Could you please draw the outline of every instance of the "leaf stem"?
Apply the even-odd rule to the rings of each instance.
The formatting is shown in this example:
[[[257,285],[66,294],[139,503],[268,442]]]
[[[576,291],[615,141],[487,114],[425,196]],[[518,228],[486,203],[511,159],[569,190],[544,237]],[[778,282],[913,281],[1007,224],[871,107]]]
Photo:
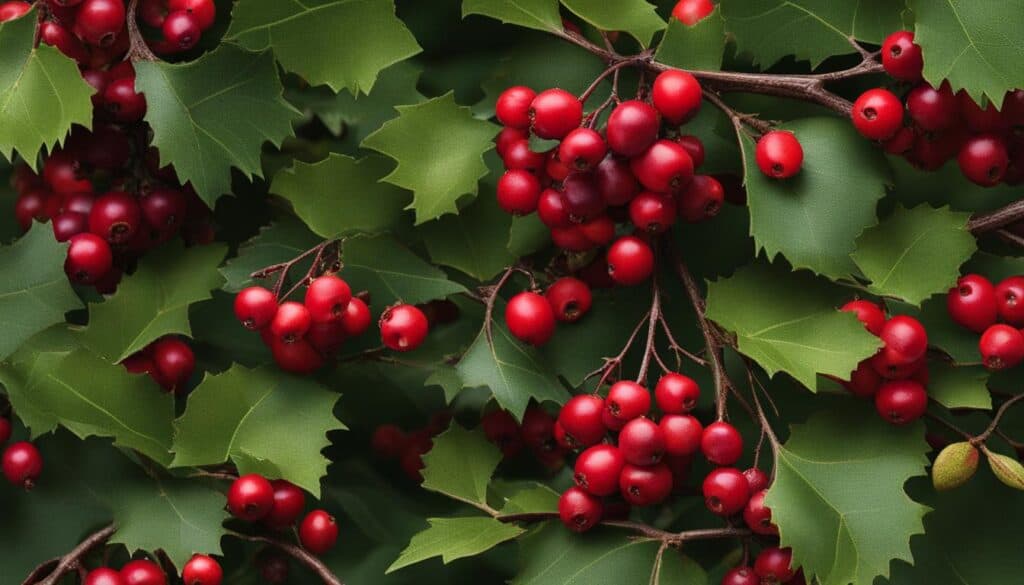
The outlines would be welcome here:
[[[997,428],[1004,414],[1016,403],[1024,399],[1024,392],[1011,398],[1004,402],[996,412],[990,425],[980,434],[974,437],[970,442],[976,446],[985,442]]]

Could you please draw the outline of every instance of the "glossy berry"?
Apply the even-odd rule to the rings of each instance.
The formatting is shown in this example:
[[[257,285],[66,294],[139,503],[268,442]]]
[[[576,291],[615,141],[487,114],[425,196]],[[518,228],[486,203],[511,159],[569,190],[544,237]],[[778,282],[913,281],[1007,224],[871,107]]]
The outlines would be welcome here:
[[[695,416],[678,414],[666,414],[660,419],[659,424],[664,440],[666,454],[672,456],[691,456],[699,451],[703,428]]]
[[[876,303],[870,301],[857,299],[849,302],[840,308],[841,311],[854,313],[857,319],[864,325],[865,329],[876,336],[880,334],[886,322],[886,317],[882,308]]]
[[[146,224],[163,233],[170,235],[178,231],[184,221],[187,210],[187,201],[184,195],[177,189],[153,189],[139,200],[140,209]]]
[[[680,0],[674,7],[672,11],[672,16],[688,26],[692,26],[702,20],[714,10],[714,6],[711,0]]]
[[[771,522],[771,510],[765,504],[766,490],[761,490],[752,494],[743,511],[743,516],[745,522],[752,532],[762,535],[778,535],[778,528]]]
[[[41,41],[56,48],[62,53],[68,57],[78,62],[86,62],[89,58],[89,53],[81,41],[67,28],[56,22],[49,20],[45,20],[39,24],[39,37]]]
[[[547,155],[544,168],[544,172],[551,181],[556,182],[562,182],[573,170],[569,165],[565,164],[560,160],[556,149],[552,149]]]
[[[496,151],[500,157],[504,160],[507,151],[511,144],[520,141],[527,141],[527,147],[528,147],[529,130],[505,127],[499,133],[495,139]]]
[[[299,528],[300,542],[304,548],[315,554],[323,554],[332,548],[337,541],[338,533],[338,525],[333,517],[323,510],[313,510],[303,520]]]
[[[750,493],[755,493],[767,488],[770,480],[767,474],[759,468],[749,468],[743,471],[744,476],[747,480],[750,487]]]
[[[529,115],[531,119],[531,128],[538,137],[545,139],[562,139],[572,130],[580,126],[582,119],[583,106],[576,96],[564,90],[555,88],[543,91],[534,98],[529,107]]]
[[[497,186],[496,193],[498,204],[505,212],[516,215],[525,215],[536,211],[541,195],[541,185],[535,174],[523,169],[513,169],[505,172],[499,180]]]
[[[741,457],[743,450],[743,439],[738,430],[732,425],[723,421],[717,421],[704,428],[701,440],[701,450],[707,459],[715,465],[724,466],[732,465]]]
[[[91,232],[105,239],[112,244],[124,244],[130,241],[141,228],[142,213],[136,198],[128,193],[120,191],[113,191],[107,193],[96,200],[93,205],[89,217],[89,227]]]
[[[564,164],[577,171],[589,170],[599,164],[605,157],[608,147],[601,135],[593,129],[587,128],[576,128],[563,138],[558,149],[558,159]]]
[[[888,320],[879,335],[885,345],[881,353],[885,362],[892,366],[910,365],[925,356],[928,345],[928,339],[926,331],[919,321],[912,317],[900,315]]]
[[[585,447],[596,444],[601,441],[605,434],[606,429],[602,421],[602,413],[605,409],[604,400],[598,396],[592,395],[578,395],[569,400],[562,408],[558,417],[558,421],[566,435],[567,442],[575,448]]]
[[[0,417],[0,446],[3,446],[10,439],[12,432],[12,426],[10,421],[8,418]]]
[[[233,482],[227,494],[227,505],[230,512],[238,518],[248,521],[255,521],[263,519],[269,515],[274,505],[274,488],[268,480],[257,474],[248,474],[240,477]]]
[[[43,166],[43,179],[55,193],[69,193],[92,192],[92,183],[82,176],[81,163],[74,154],[64,151],[56,151],[47,158]]]
[[[655,400],[659,409],[666,414],[684,414],[690,412],[696,407],[700,392],[698,384],[690,377],[676,373],[667,373],[660,378],[655,388]]]
[[[804,155],[801,144],[792,132],[775,130],[768,132],[761,137],[756,146],[755,157],[758,167],[765,176],[777,179],[785,179],[795,176],[801,169]]]
[[[892,424],[899,425],[909,424],[922,416],[927,408],[928,397],[925,389],[919,382],[912,380],[893,380],[885,383],[880,387],[875,397],[875,403],[876,409],[881,417]]]
[[[596,183],[592,175],[588,173],[571,173],[562,183],[562,198],[568,212],[575,222],[582,222],[598,216],[605,211],[607,204],[597,189]]]
[[[274,480],[270,482],[273,489],[273,504],[268,514],[261,521],[274,528],[281,529],[292,525],[301,514],[305,506],[305,496],[302,490],[287,480]]]
[[[624,205],[640,192],[639,182],[633,174],[628,163],[615,157],[606,157],[593,171],[595,184],[599,193],[608,205],[613,206]]]
[[[660,193],[675,193],[685,188],[693,178],[693,162],[685,148],[672,141],[663,139],[655,142],[645,151],[631,160],[630,165],[632,171],[642,185],[648,190]]]
[[[18,0],[13,0],[1,3],[0,4],[0,22],[4,22],[16,19],[27,13],[32,8],[30,3]]]
[[[623,468],[619,480],[620,493],[625,500],[632,505],[641,506],[653,505],[664,501],[672,491],[673,481],[673,475],[671,469],[664,463],[660,463],[650,466],[640,466],[628,463]]]
[[[510,299],[505,310],[505,321],[511,333],[520,340],[531,345],[538,346],[542,345],[548,341],[554,333],[555,325],[555,317],[550,304],[543,296],[537,293],[527,291],[519,293]]]
[[[551,306],[555,319],[561,322],[574,322],[580,319],[590,310],[592,303],[592,294],[589,286],[581,280],[571,277],[563,277],[554,282],[545,292],[545,296]]]
[[[517,129],[527,129],[530,125],[530,106],[537,94],[531,88],[523,86],[514,86],[506,89],[500,94],[496,104],[496,117],[504,126]]]
[[[152,346],[152,357],[154,368],[153,374],[156,380],[169,390],[177,389],[186,383],[193,373],[195,365],[195,359],[194,354],[189,345],[179,339],[172,337],[165,337],[155,342]]]
[[[499,447],[505,457],[509,458],[517,456],[522,451],[523,445],[519,430],[519,426],[514,417],[508,412],[504,410],[495,410],[488,413],[481,418],[481,427],[487,439]]]
[[[606,129],[606,134],[608,146],[613,152],[626,157],[634,157],[645,151],[657,139],[660,123],[658,111],[651,105],[639,100],[629,100],[621,103],[613,110],[608,119]]]
[[[961,90],[956,94],[961,114],[969,129],[974,132],[983,133],[997,132],[1004,129],[1005,125],[1001,114],[993,102],[989,101],[984,109],[979,106],[966,91]]]
[[[589,447],[578,456],[575,464],[573,478],[577,486],[589,493],[596,496],[608,496],[614,494],[619,488],[619,477],[626,461],[622,452],[619,448],[611,445],[601,444]]]
[[[79,213],[69,212],[65,212],[55,216],[52,221],[52,225],[55,237],[57,241],[64,242],[70,240],[71,237],[88,231],[88,216]]]
[[[607,254],[608,273],[617,284],[631,286],[639,284],[647,280],[651,275],[654,269],[654,253],[646,242],[634,236],[624,236],[615,241],[609,248]]]
[[[221,585],[223,578],[223,571],[220,565],[216,560],[209,556],[200,554],[196,554],[185,564],[182,570],[182,578],[184,585]]]
[[[195,16],[201,29],[206,30],[213,25],[216,17],[216,7],[213,0],[168,0],[167,4],[169,10],[174,11],[180,10],[189,12]]]
[[[641,466],[653,465],[661,460],[665,452],[665,439],[664,434],[658,424],[645,417],[639,417],[631,420],[624,425],[618,434],[618,445],[620,450],[628,463]]]
[[[1012,276],[1000,282],[995,288],[995,295],[997,311],[999,319],[1015,327],[1024,327],[1024,276]]]
[[[126,585],[119,572],[111,568],[103,567],[92,570],[88,573],[83,581],[83,585]]]
[[[344,280],[334,275],[328,274],[314,279],[307,288],[304,299],[304,304],[308,310],[312,323],[327,323],[340,322],[352,297],[351,289]]]
[[[279,306],[269,326],[271,333],[284,343],[290,343],[300,340],[309,329],[312,323],[310,312],[303,304],[293,301],[286,301]]]
[[[429,331],[429,323],[424,313],[418,308],[412,305],[402,304],[386,309],[379,321],[382,343],[389,348],[398,351],[411,351],[419,347],[426,338]]]
[[[761,579],[762,585],[785,583],[794,577],[794,572],[791,567],[792,559],[792,552],[790,548],[769,547],[761,550],[754,563],[754,571]]]
[[[873,140],[885,140],[892,137],[902,127],[903,115],[903,105],[899,98],[889,91],[881,88],[874,88],[866,91],[859,96],[852,106],[851,116],[854,126],[863,137]]]
[[[988,328],[982,335],[979,341],[979,349],[985,367],[991,370],[998,370],[1012,368],[1024,361],[1024,336],[1019,329],[1004,324],[997,324]]]
[[[761,585],[761,581],[752,568],[743,566],[732,569],[724,575],[720,585]]]
[[[525,139],[521,139],[512,142],[507,146],[502,157],[503,164],[507,170],[521,169],[537,175],[545,169],[547,161],[544,154],[534,152],[530,149],[529,142]]]
[[[646,415],[651,407],[651,399],[649,391],[638,383],[624,380],[612,385],[605,400],[605,406],[611,417],[624,422]]]
[[[906,155],[912,150],[915,140],[915,134],[912,128],[905,126],[899,129],[891,138],[883,142],[883,147],[886,153],[897,155]]]
[[[996,289],[988,279],[978,274],[969,274],[958,279],[956,287],[950,289],[947,294],[947,309],[950,316],[956,323],[977,333],[981,333],[996,322],[999,305]]]
[[[938,131],[949,127],[957,120],[958,108],[957,100],[946,82],[938,90],[926,83],[921,83],[908,93],[906,99],[907,109],[910,116],[921,129],[929,131]]]
[[[890,76],[898,80],[913,82],[919,81],[922,77],[923,59],[920,46],[914,44],[914,33],[909,31],[898,31],[889,35],[883,42],[881,53],[883,67]]]
[[[167,577],[157,563],[143,559],[131,560],[123,566],[120,571],[121,577],[125,585],[167,585]]]
[[[587,531],[600,522],[603,514],[603,505],[600,499],[577,487],[571,487],[560,495],[558,506],[559,516],[563,524],[572,531],[580,533]]]
[[[555,419],[545,410],[538,406],[532,405],[525,411],[520,428],[520,435],[525,445],[535,450],[542,451],[549,451],[554,450],[554,431]]]
[[[635,227],[639,230],[654,234],[663,232],[670,228],[675,222],[676,216],[676,206],[673,198],[667,195],[645,191],[636,196],[630,203],[629,208],[630,219]]]
[[[716,216],[720,211],[725,200],[725,190],[722,184],[714,177],[707,175],[696,175],[686,189],[681,192],[678,197],[678,211],[681,218],[690,223],[700,222]]]
[[[261,287],[253,286],[244,289],[237,294],[234,301],[234,312],[236,317],[243,326],[251,330],[260,330],[270,325],[278,309],[276,296],[270,291]]]
[[[186,51],[196,46],[201,38],[201,29],[197,18],[191,13],[184,10],[176,10],[169,13],[165,18],[161,28],[166,42],[177,51]]]
[[[858,397],[867,398],[873,397],[883,382],[882,374],[876,370],[870,360],[866,360],[861,362],[855,370],[851,373],[848,381],[843,381],[844,387],[853,394]]]
[[[996,135],[984,134],[971,137],[962,146],[957,157],[957,161],[963,175],[974,183],[986,187],[990,187],[999,183],[1003,178],[1009,165],[1009,156],[1004,141]]]
[[[9,483],[27,489],[31,489],[42,471],[43,463],[42,457],[34,445],[28,441],[14,443],[7,447],[2,456],[2,470]]]
[[[712,470],[705,478],[701,487],[707,509],[718,516],[730,516],[738,513],[743,509],[750,497],[749,486],[747,480],[739,470],[731,467],[722,467]]]
[[[112,251],[108,243],[103,239],[91,233],[82,233],[71,238],[65,263],[65,271],[71,280],[80,284],[94,284],[111,272],[113,261]]]
[[[697,136],[689,135],[680,135],[675,141],[685,149],[690,156],[695,168],[701,167],[705,159],[705,148],[703,143]]]
[[[572,223],[572,219],[561,193],[555,189],[547,188],[542,191],[537,206],[537,211],[538,217],[549,229],[569,227]]]
[[[372,322],[372,316],[366,303],[360,298],[353,297],[347,306],[344,315],[342,316],[341,323],[346,334],[350,337],[354,337],[360,335],[366,331]]]
[[[666,120],[675,125],[680,125],[694,117],[700,109],[702,97],[702,90],[700,84],[694,76],[687,72],[679,70],[669,70],[659,74],[654,82],[651,95],[653,104],[657,110]]]
[[[104,90],[104,103],[118,121],[123,122],[134,122],[142,119],[147,110],[146,100],[143,94],[135,92],[135,77],[129,77],[111,81]]]
[[[615,236],[615,222],[607,215],[600,215],[578,225],[578,229],[586,239],[594,245],[607,245]]]
[[[77,13],[75,24],[76,30],[85,42],[95,46],[104,47],[110,46],[124,26],[126,17],[125,4],[120,0],[85,0],[81,5]]]

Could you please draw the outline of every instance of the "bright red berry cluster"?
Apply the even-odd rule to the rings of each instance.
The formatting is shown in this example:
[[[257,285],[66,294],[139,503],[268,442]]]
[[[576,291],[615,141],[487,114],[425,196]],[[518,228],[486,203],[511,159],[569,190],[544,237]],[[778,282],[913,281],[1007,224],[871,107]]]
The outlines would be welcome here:
[[[168,585],[167,576],[157,563],[146,559],[135,559],[125,564],[119,571],[108,567],[101,567],[88,572],[84,578],[83,585]],[[186,581],[187,585],[195,583],[199,585],[219,585],[220,581]]]
[[[548,342],[554,333],[556,322],[571,323],[578,321],[590,310],[592,303],[592,295],[590,286],[581,280],[573,277],[562,277],[555,281],[543,295],[536,292],[526,291],[518,293],[509,300],[505,310],[505,322],[511,333],[520,340],[534,346],[540,346]],[[653,256],[650,268],[653,269]]]
[[[121,362],[122,366],[131,373],[136,374],[146,373],[164,389],[181,394],[186,390],[186,384],[191,377],[195,366],[195,359],[194,354],[189,345],[179,338],[172,336],[166,336],[148,345],[142,350],[130,356]]]
[[[248,474],[235,479],[227,494],[227,508],[235,517],[248,522],[260,522],[268,528],[275,530],[286,530],[295,524],[305,507],[305,496],[301,489],[285,480],[269,480],[257,474]],[[303,547],[314,554],[320,555],[332,548],[338,538],[338,527],[333,517],[323,510],[317,509],[308,513],[299,524],[298,529],[299,540]]]
[[[1024,361],[1024,333],[1021,329],[1024,325],[1024,276],[1011,276],[995,285],[986,277],[976,274],[968,274],[959,279],[956,286],[950,289],[947,295],[947,307],[950,317],[961,326],[980,334],[979,349],[984,365],[991,370],[1011,369]]]

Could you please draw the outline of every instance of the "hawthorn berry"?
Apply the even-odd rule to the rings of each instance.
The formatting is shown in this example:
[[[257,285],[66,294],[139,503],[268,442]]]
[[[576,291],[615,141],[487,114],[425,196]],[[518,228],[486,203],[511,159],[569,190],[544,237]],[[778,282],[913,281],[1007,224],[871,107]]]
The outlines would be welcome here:
[[[278,308],[276,296],[270,291],[261,287],[253,286],[241,290],[236,296],[234,302],[234,312],[236,317],[248,330],[259,330],[269,326],[277,312]]]
[[[1002,131],[1005,125],[1002,115],[993,102],[989,101],[984,109],[972,99],[966,91],[961,90],[956,94],[962,117],[971,131],[981,133],[992,133]]]
[[[588,173],[571,173],[562,183],[562,198],[568,212],[573,220],[578,223],[597,217],[605,211],[607,204],[597,189],[596,183],[592,175]]]
[[[738,430],[732,425],[724,421],[717,421],[704,428],[701,439],[701,451],[710,462],[719,466],[731,466],[741,457],[743,450],[743,439]]]
[[[711,471],[705,478],[702,484],[702,491],[707,509],[718,516],[730,516],[738,513],[743,510],[750,496],[750,489],[748,481],[739,470],[731,467],[720,467]]]
[[[544,409],[535,405],[531,405],[525,411],[520,428],[520,436],[524,444],[528,447],[539,452],[553,451],[557,450],[553,442],[555,419]]]
[[[554,333],[555,325],[555,317],[551,305],[541,294],[525,291],[516,295],[509,300],[505,310],[505,321],[511,333],[520,340],[534,346],[540,346],[547,342]]]
[[[105,567],[101,567],[93,570],[88,573],[83,581],[83,585],[126,585],[119,572],[113,569]]]
[[[562,89],[555,88],[545,90],[538,94],[531,102],[528,111],[531,122],[531,128],[534,134],[543,139],[562,139],[572,130],[580,126],[582,119],[583,106],[576,96]]]
[[[258,474],[248,474],[237,478],[231,485],[227,494],[227,505],[230,512],[236,517],[250,522],[260,520],[268,516],[274,506],[274,488],[268,480]]]
[[[284,585],[288,582],[290,570],[288,560],[282,555],[269,548],[265,548],[257,554],[254,563],[259,570],[260,576],[267,585]]]
[[[578,457],[575,464],[573,478],[577,486],[589,493],[596,496],[608,496],[614,494],[619,488],[619,477],[626,462],[624,455],[619,447],[603,444],[598,444],[585,449]]]
[[[658,463],[662,458],[665,452],[665,439],[663,431],[658,424],[645,417],[639,417],[628,421],[621,429],[618,436],[618,445],[620,450],[628,463],[641,466],[648,466]]]
[[[306,306],[301,303],[293,301],[286,301],[278,306],[276,313],[270,323],[269,329],[273,336],[286,344],[301,340],[309,329],[312,323],[311,315]]]
[[[536,211],[541,195],[541,185],[535,174],[523,169],[513,169],[505,172],[497,183],[496,193],[498,204],[505,212],[516,215],[525,215]]]
[[[195,359],[194,354],[189,345],[179,339],[172,337],[165,337],[153,343],[151,351],[153,366],[151,373],[158,382],[168,390],[178,390],[186,383],[193,373],[195,365]]]
[[[865,329],[876,336],[880,334],[885,324],[886,320],[884,310],[876,303],[870,301],[858,299],[848,302],[840,308],[841,311],[854,313],[857,319],[864,325]]]
[[[654,254],[649,245],[641,239],[634,236],[624,236],[615,241],[609,248],[607,254],[608,273],[617,284],[631,286],[639,284],[647,280],[654,271]]]
[[[754,565],[755,572],[761,579],[761,584],[768,584],[783,583],[793,578],[794,572],[791,567],[792,559],[792,552],[790,548],[769,547],[762,549],[756,559]]]
[[[705,148],[703,143],[697,136],[689,135],[680,135],[674,140],[685,149],[690,156],[693,163],[694,168],[700,167],[703,163],[705,159]]]
[[[680,0],[674,7],[672,11],[672,16],[688,26],[692,26],[702,20],[714,10],[714,6],[711,0]]]
[[[512,143],[520,141],[526,141],[528,146],[529,133],[527,129],[520,129],[508,127],[504,127],[495,138],[496,151],[503,161],[505,161],[505,154]]]
[[[890,76],[898,80],[913,82],[920,81],[922,76],[923,64],[922,52],[920,46],[914,43],[914,33],[909,31],[897,31],[892,33],[883,41],[881,53],[883,67]]]
[[[2,470],[9,483],[27,489],[31,489],[42,471],[43,461],[41,454],[32,443],[25,441],[10,444],[5,450],[2,457]]]
[[[548,153],[544,167],[544,174],[553,182],[562,182],[574,170],[569,166],[562,162],[559,158],[557,149],[553,149]]]
[[[173,47],[175,51],[186,51],[196,46],[201,38],[201,30],[197,17],[187,10],[175,10],[167,14],[161,27],[164,39],[169,46]]]
[[[903,115],[903,105],[899,98],[889,91],[881,88],[874,88],[866,91],[859,96],[852,106],[851,116],[854,126],[862,136],[872,140],[885,140],[890,138],[902,127]]]
[[[506,127],[524,130],[530,128],[530,106],[537,94],[531,88],[523,86],[514,86],[506,89],[499,95],[496,105],[496,117]]]
[[[674,200],[671,196],[645,191],[633,198],[629,205],[629,215],[634,226],[641,231],[655,234],[664,232],[675,223],[676,215],[676,205]]]
[[[157,563],[144,559],[138,559],[127,562],[121,569],[120,574],[125,585],[167,585],[167,577]]]
[[[758,167],[765,176],[777,179],[785,179],[795,176],[801,169],[804,155],[801,144],[792,132],[777,130],[766,132],[759,140],[755,150],[755,157]]]
[[[778,528],[771,521],[771,509],[765,505],[766,490],[761,490],[756,492],[750,497],[743,511],[743,517],[745,522],[752,532],[762,535],[778,535]]]
[[[876,371],[875,367],[869,359],[861,362],[855,370],[851,373],[848,381],[843,381],[843,386],[850,392],[856,396],[864,398],[869,398],[874,396],[883,381],[882,374]]]
[[[147,111],[147,103],[144,95],[135,91],[135,77],[128,77],[110,81],[104,91],[103,100],[107,108],[118,121],[128,123],[141,120]],[[104,1],[120,1],[118,0],[100,0]]]
[[[876,355],[868,359],[872,368],[877,374],[883,378],[891,380],[904,379],[911,377],[927,362],[924,356],[913,362],[903,364],[893,363],[890,358],[884,351],[880,351]],[[869,379],[866,378],[863,382],[868,383]]]
[[[530,149],[529,142],[525,139],[521,139],[509,143],[502,156],[502,160],[504,165],[507,170],[513,170],[520,169],[538,175],[545,169],[547,162],[546,157],[542,154],[534,152]]]
[[[71,212],[64,212],[53,217],[52,226],[56,240],[60,242],[68,241],[71,237],[88,231],[88,216],[79,213]]]
[[[59,23],[51,20],[43,20],[39,26],[39,37],[41,41],[56,48],[66,56],[78,62],[86,62],[89,58],[89,52],[78,37],[72,34],[70,30]]]
[[[308,285],[304,298],[304,304],[308,310],[312,323],[335,323],[340,322],[352,297],[351,289],[347,283],[336,275],[328,274],[316,278]]]
[[[575,171],[583,171],[591,169],[600,163],[605,157],[608,147],[601,135],[593,129],[587,128],[576,128],[563,138],[558,149],[558,160]]]
[[[750,493],[755,493],[767,488],[770,480],[767,474],[759,468],[754,467],[743,470],[743,475],[747,480],[750,487]]]
[[[918,361],[925,355],[928,345],[928,338],[924,327],[916,318],[900,315],[891,318],[886,322],[879,335],[885,345],[881,352],[885,361],[890,365],[898,366],[911,364]]]
[[[43,165],[43,179],[55,193],[90,193],[94,190],[91,182],[82,175],[81,163],[75,155],[67,151],[59,150],[49,155]]]
[[[270,511],[262,520],[266,525],[276,529],[282,529],[292,525],[301,514],[305,506],[305,495],[301,489],[287,480],[279,479],[270,482],[273,490],[273,501]]]
[[[92,233],[82,233],[71,237],[65,263],[65,271],[71,280],[80,284],[94,284],[111,272],[113,264],[113,255],[110,247],[106,240]]]
[[[1004,140],[990,133],[970,137],[962,146],[957,157],[957,161],[963,175],[974,183],[986,187],[990,187],[999,183],[1003,178],[1009,165],[1009,157]]]
[[[1005,322],[1015,327],[1024,327],[1024,276],[1012,276],[1001,281],[995,288],[995,294],[998,317]]]
[[[590,310],[592,303],[592,294],[589,286],[581,280],[571,277],[562,277],[553,283],[545,292],[545,296],[551,306],[555,319],[561,322],[574,322],[580,319]]]
[[[80,35],[85,42],[98,47],[107,47],[114,43],[116,37],[125,25],[126,15],[125,4],[120,0],[85,0],[78,10],[75,21],[76,32]]]
[[[580,233],[593,245],[604,245],[609,243],[615,236],[615,223],[606,215],[601,215],[582,223],[577,226]]]
[[[646,415],[650,408],[651,400],[649,391],[639,384],[631,381],[623,380],[612,385],[605,400],[605,407],[612,418],[625,422]]]
[[[51,194],[40,191],[31,191],[19,196],[16,202],[15,209],[15,216],[22,230],[25,231],[29,230],[32,225],[33,220],[44,222],[48,220],[49,211],[48,207],[52,206],[49,202],[56,197]]]
[[[668,121],[674,125],[680,125],[692,119],[700,109],[702,97],[702,89],[696,78],[689,73],[681,70],[670,70],[661,73],[657,76],[653,84],[651,96],[654,107]]]
[[[605,434],[606,429],[602,421],[602,413],[605,409],[604,400],[597,395],[579,395],[570,399],[562,408],[558,417],[558,422],[566,436],[566,443],[573,448],[581,448],[596,444],[601,441]]]
[[[522,450],[523,445],[518,424],[513,416],[507,411],[499,409],[488,413],[481,418],[481,427],[487,439],[499,447],[505,457],[509,458],[517,456]]]
[[[113,245],[124,244],[132,240],[141,227],[142,223],[142,212],[136,198],[128,193],[120,191],[111,191],[96,199],[89,214],[89,228],[91,232],[103,238]]]
[[[892,380],[881,385],[875,397],[875,403],[876,409],[882,418],[895,425],[903,425],[911,423],[921,417],[927,409],[928,398],[924,386],[913,380]]]
[[[979,349],[985,367],[991,370],[997,370],[1013,368],[1024,361],[1024,334],[1019,330],[1011,326],[1003,324],[995,324],[988,328],[982,335],[979,341]]]
[[[187,211],[187,202],[184,195],[178,190],[172,189],[158,188],[149,192],[139,199],[139,205],[142,217],[145,223],[164,234],[170,235],[177,231],[184,222]]]
[[[298,374],[309,374],[319,369],[324,363],[323,356],[305,339],[297,339],[290,342],[286,342],[279,338],[271,336],[269,346],[273,357],[278,367],[285,371]]]
[[[752,568],[744,566],[734,568],[724,575],[720,585],[761,585],[761,581]]]
[[[640,185],[627,162],[615,157],[611,156],[606,158],[597,165],[593,172],[594,182],[600,195],[608,205],[613,206],[627,205],[640,191]]]
[[[657,140],[660,123],[658,111],[648,103],[638,100],[628,100],[617,105],[608,118],[606,129],[607,144],[612,151],[624,157],[634,157],[645,151]]]
[[[577,487],[571,487],[560,495],[558,506],[559,516],[563,524],[572,531],[580,533],[585,532],[600,522],[603,514],[603,505],[600,499]]]
[[[216,8],[214,0],[168,0],[167,7],[170,11],[185,11],[189,12],[195,16],[201,29],[205,31],[213,25],[216,17]]]
[[[641,466],[628,463],[623,467],[619,480],[620,493],[625,500],[632,505],[641,506],[653,505],[662,502],[670,495],[673,485],[673,474],[668,465],[662,462],[654,465]]]
[[[341,324],[347,336],[354,337],[362,334],[371,325],[372,317],[369,308],[363,300],[357,297],[353,297],[347,305],[344,313],[341,318]]]
[[[894,136],[883,142],[883,148],[887,153],[897,155],[907,155],[911,150],[915,142],[915,132],[909,127],[903,126],[896,132]]]
[[[922,82],[910,91],[906,97],[907,111],[919,128],[928,131],[938,131],[950,127],[957,119],[958,110],[957,101],[948,84],[944,82],[938,90],[927,83]]]
[[[664,440],[664,449],[666,454],[672,456],[691,456],[699,451],[703,428],[698,419],[694,416],[682,414],[666,414],[660,419],[659,424]]]
[[[714,177],[707,175],[696,175],[686,189],[678,195],[678,211],[681,218],[685,221],[692,223],[700,222],[715,216],[719,213],[725,200],[725,190],[721,183]]]
[[[677,143],[666,139],[656,141],[648,148],[630,161],[630,166],[633,173],[639,181],[646,189],[660,193],[675,193],[683,189],[692,181],[694,165],[686,149]]]
[[[429,331],[429,323],[423,312],[415,306],[406,304],[401,304],[396,306],[388,308],[382,315],[379,322],[382,342],[390,349],[404,352],[413,350],[419,347],[426,338]]]
[[[655,388],[655,401],[659,409],[666,414],[684,414],[690,412],[696,407],[700,392],[698,384],[690,377],[675,372],[667,373],[660,378]]]
[[[303,547],[313,553],[319,555],[325,553],[333,547],[337,540],[339,529],[334,517],[323,510],[315,510],[306,515],[299,527],[299,538]]]
[[[30,3],[18,0],[16,0],[0,3],[0,22],[10,21],[18,18],[27,13],[32,8]]]
[[[223,571],[220,565],[216,560],[209,556],[200,554],[195,554],[184,566],[182,570],[182,578],[184,585],[221,585],[223,578]]]
[[[985,277],[977,274],[968,274],[958,279],[957,285],[949,290],[947,296],[947,309],[951,318],[960,325],[980,334],[997,321],[999,305],[996,290],[992,283]]]
[[[572,223],[570,214],[561,193],[553,188],[546,188],[541,192],[537,205],[537,210],[538,218],[550,229],[571,227]]]

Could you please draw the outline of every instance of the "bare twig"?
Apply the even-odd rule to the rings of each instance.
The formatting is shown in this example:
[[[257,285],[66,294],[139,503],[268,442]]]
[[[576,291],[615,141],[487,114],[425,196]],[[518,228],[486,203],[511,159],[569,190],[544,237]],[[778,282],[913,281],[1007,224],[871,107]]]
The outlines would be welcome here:
[[[279,300],[285,299],[323,272],[325,260],[331,251],[336,251],[341,240],[327,240],[293,258],[289,261],[271,265],[253,273],[249,276],[254,279],[262,279],[275,274],[279,275],[272,291]],[[282,295],[282,290],[287,279],[289,273],[298,263],[313,255],[313,261],[306,274],[295,283],[287,292]]]
[[[1024,218],[1024,199],[1007,204],[1000,208],[990,212],[975,215],[968,223],[967,226],[970,231],[976,234],[997,230]]]
[[[980,434],[971,439],[971,443],[976,446],[986,441],[997,428],[1004,414],[1015,404],[1021,400],[1024,400],[1024,392],[1004,402],[996,412],[989,426]]]
[[[648,328],[644,352],[639,370],[637,375],[636,382],[640,384],[645,384],[650,362],[652,355],[657,357],[656,339],[657,325],[661,316],[660,289],[656,277],[652,283],[652,298],[650,310],[647,317],[648,323]]]
[[[287,554],[304,565],[316,574],[325,585],[344,585],[343,581],[334,574],[319,558],[298,546],[281,540],[259,535],[252,535],[228,531],[231,535],[243,540],[261,543],[270,545]]]
[[[158,61],[159,59],[149,48],[140,30],[135,16],[137,8],[138,0],[131,0],[128,7],[126,21],[130,44],[127,59],[134,61]]]
[[[89,536],[56,562],[54,567],[45,578],[40,578],[47,572],[42,568],[54,565],[54,560],[48,561],[32,572],[22,585],[57,585],[67,573],[77,570],[81,564],[81,559],[94,548],[105,543],[115,531],[115,526],[111,524]]]

